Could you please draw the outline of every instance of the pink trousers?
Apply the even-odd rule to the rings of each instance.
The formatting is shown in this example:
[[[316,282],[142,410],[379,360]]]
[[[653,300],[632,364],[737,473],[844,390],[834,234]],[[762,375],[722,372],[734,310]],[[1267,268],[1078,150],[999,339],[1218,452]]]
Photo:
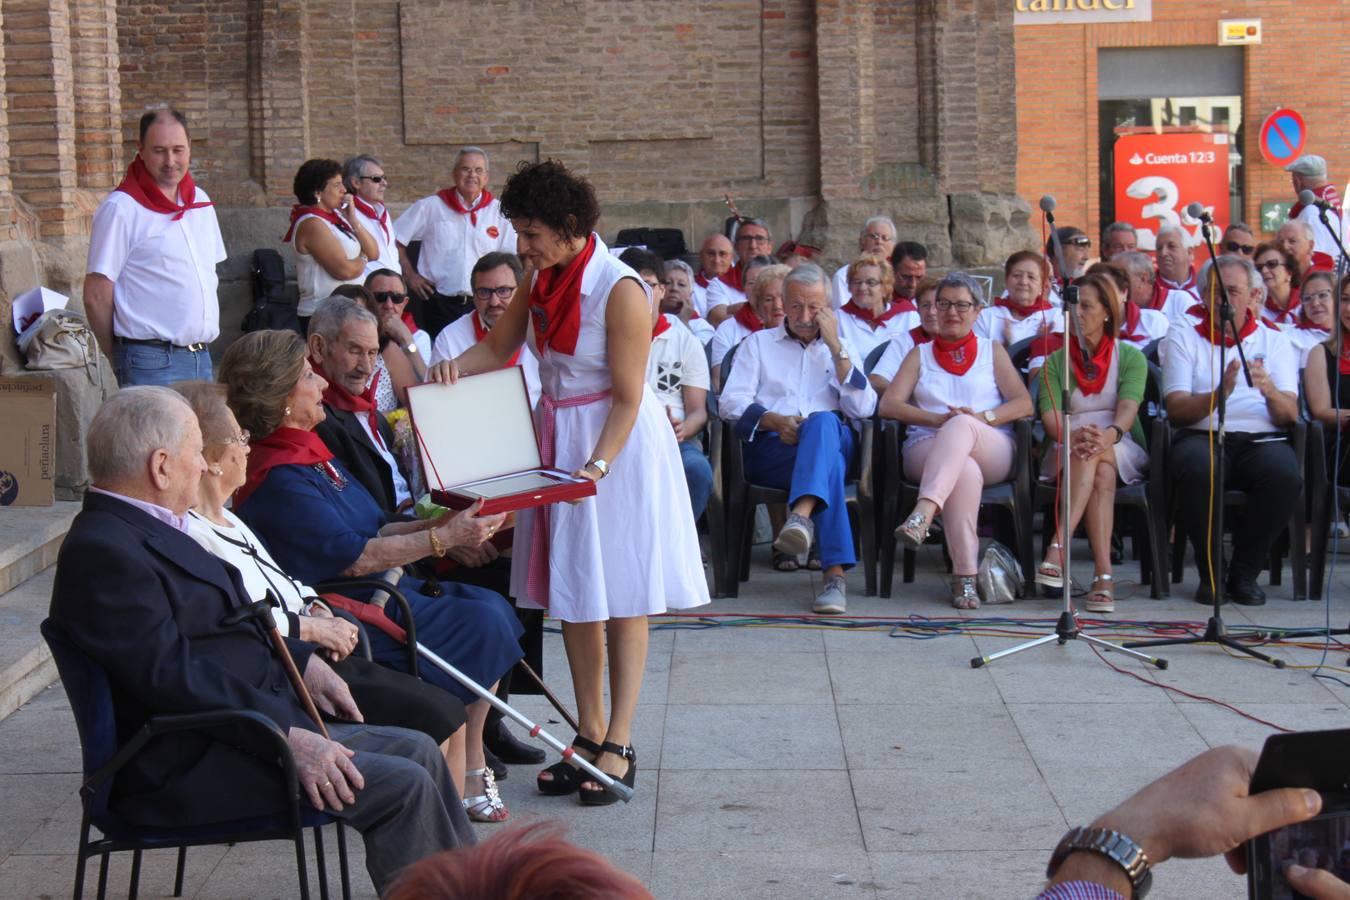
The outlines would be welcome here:
[[[922,440],[905,448],[903,458],[905,476],[909,481],[919,480],[921,498],[935,503],[941,515],[954,575],[974,575],[978,569],[978,548],[977,523],[981,494],[985,484],[1005,481],[1009,476],[1015,450],[1013,437],[968,415],[961,415],[948,420],[934,437]]]

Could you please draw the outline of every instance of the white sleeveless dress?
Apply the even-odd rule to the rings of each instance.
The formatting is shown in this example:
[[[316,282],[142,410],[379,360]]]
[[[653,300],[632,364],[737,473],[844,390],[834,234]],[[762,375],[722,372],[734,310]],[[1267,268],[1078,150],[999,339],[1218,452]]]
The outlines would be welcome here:
[[[346,284],[362,284],[364,280],[363,274],[348,280],[334,279],[311,255],[302,253],[295,249],[296,274],[299,297],[297,316],[308,317],[313,315],[319,302],[330,296],[337,287]],[[360,244],[355,237],[351,237],[329,222],[323,222],[341,245],[348,259],[355,259],[360,253]],[[295,222],[297,228],[307,219],[319,217],[307,213]]]
[[[548,507],[550,544],[548,598],[531,597],[528,592],[529,550],[538,516],[535,509],[518,512],[510,588],[522,608],[547,608],[551,617],[572,623],[656,614],[708,604],[710,600],[678,445],[664,409],[645,383],[638,415],[624,447],[597,486],[597,494],[576,504],[560,503]],[[538,358],[542,392],[558,402],[611,389],[605,320],[609,292],[623,277],[644,284],[634,271],[614,257],[596,235],[596,247],[582,277],[580,330],[575,355],[563,354],[546,345],[541,354],[537,349],[531,324],[526,345]],[[555,467],[568,472],[581,468],[590,459],[611,406],[610,397],[595,402],[556,409]],[[534,411],[541,433],[544,402]]]

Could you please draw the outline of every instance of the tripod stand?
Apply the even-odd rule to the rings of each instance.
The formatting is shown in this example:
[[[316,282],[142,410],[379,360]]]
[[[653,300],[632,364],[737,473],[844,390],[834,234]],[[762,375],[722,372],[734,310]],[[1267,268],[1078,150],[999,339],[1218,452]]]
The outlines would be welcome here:
[[[1268,656],[1238,641],[1230,636],[1221,615],[1226,567],[1223,554],[1224,513],[1226,393],[1221,383],[1227,368],[1226,329],[1231,331],[1245,381],[1249,388],[1253,385],[1227,293],[1222,283],[1218,262],[1210,233],[1211,217],[1196,204],[1191,204],[1196,209],[1187,209],[1193,218],[1200,219],[1210,262],[1211,276],[1208,280],[1210,321],[1213,322],[1216,289],[1219,295],[1219,329],[1216,409],[1215,450],[1212,461],[1214,490],[1217,495],[1213,500],[1213,530],[1207,537],[1207,546],[1213,558],[1202,573],[1202,586],[1206,577],[1210,581],[1212,612],[1203,635],[1127,643],[1126,647],[1137,648],[1212,643],[1255,658],[1279,668],[1285,668],[1285,661]],[[1303,535],[1295,535],[1290,539],[1303,540]],[[1197,569],[1203,562],[1197,557]],[[1161,477],[1163,473],[1154,473],[1153,477]],[[1260,315],[1254,310],[1247,315]]]
[[[1074,334],[1073,309],[1078,305],[1078,287],[1070,283],[1065,266],[1061,242],[1054,224],[1052,197],[1042,197],[1040,206],[1045,213],[1059,270],[1064,276],[1062,315],[1064,319],[1064,358],[1062,368],[1060,413],[1062,424],[1060,433],[1059,466],[1060,506],[1058,514],[1065,529],[1061,550],[1062,592],[1063,608],[1052,633],[986,656],[971,658],[971,668],[979,668],[996,660],[1055,641],[1062,645],[1072,640],[1080,640],[1106,651],[1119,652],[1148,663],[1160,669],[1168,668],[1166,661],[1090,635],[1080,630],[1072,604],[1072,592],[1070,588],[1071,538],[1070,454],[1069,439],[1071,433],[1069,341]]]

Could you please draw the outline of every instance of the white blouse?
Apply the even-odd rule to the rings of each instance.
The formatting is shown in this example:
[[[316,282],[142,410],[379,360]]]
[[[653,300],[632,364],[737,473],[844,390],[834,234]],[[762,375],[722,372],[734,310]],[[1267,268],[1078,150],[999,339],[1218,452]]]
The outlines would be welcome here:
[[[298,627],[291,633],[292,614],[297,616],[316,595],[312,588],[290,577],[275,562],[260,539],[230,511],[222,509],[222,513],[232,526],[217,525],[193,510],[188,515],[189,535],[210,553],[238,570],[251,601],[262,600],[270,589],[282,604],[280,611],[291,615],[274,615],[278,629],[283,636],[298,637]]]
[[[998,407],[1004,402],[995,374],[995,359],[994,340],[980,337],[977,341],[976,359],[964,374],[958,375],[949,372],[941,366],[934,355],[935,342],[929,342],[918,346],[920,366],[919,376],[912,394],[912,402],[919,408],[931,413],[946,414],[951,408],[966,407],[978,413]],[[926,426],[912,425],[907,428],[906,446],[936,435],[936,429]],[[1003,432],[1011,431],[1011,425],[996,426]]]

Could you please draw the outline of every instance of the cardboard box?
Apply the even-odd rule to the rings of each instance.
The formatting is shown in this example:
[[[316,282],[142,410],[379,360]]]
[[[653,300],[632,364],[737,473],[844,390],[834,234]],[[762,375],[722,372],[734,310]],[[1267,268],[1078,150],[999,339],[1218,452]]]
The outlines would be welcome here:
[[[5,424],[0,430],[0,506],[48,506],[53,504],[56,468],[54,456],[55,444],[56,398],[54,381],[47,378],[0,378],[0,420]]]

